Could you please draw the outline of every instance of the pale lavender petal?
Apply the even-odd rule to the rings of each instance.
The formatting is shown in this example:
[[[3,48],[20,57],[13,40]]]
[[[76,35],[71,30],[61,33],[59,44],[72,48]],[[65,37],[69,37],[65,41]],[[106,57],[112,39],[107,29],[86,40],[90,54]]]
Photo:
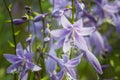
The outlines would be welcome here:
[[[76,73],[74,69],[72,68],[66,68],[67,72],[69,73],[72,78],[76,79]]]
[[[28,76],[28,75],[27,71],[21,79],[22,80],[27,80]]]
[[[65,53],[69,51],[71,47],[70,42],[71,44],[71,40],[67,37],[69,37],[69,35],[67,35],[64,42],[63,47],[63,52]]]
[[[95,69],[98,73],[102,74],[103,73],[102,70],[101,66],[99,62],[95,56],[89,51],[86,51],[85,55],[91,64]]]
[[[92,43],[95,45],[96,49],[100,52],[104,50],[105,49],[104,42],[102,35],[97,31],[95,31],[91,36]]]
[[[21,80],[27,80],[28,76],[28,73],[26,69],[24,70],[20,73],[20,76]],[[25,68],[25,67],[24,66],[24,68]]]
[[[88,36],[92,34],[95,30],[95,27],[85,27],[79,30],[77,28],[76,32],[79,34],[77,35],[84,36]]]
[[[21,44],[19,43],[18,42],[16,49],[16,53],[18,57],[23,58],[24,56],[24,52]]]
[[[82,19],[79,19],[78,21],[73,24],[73,26],[79,29],[83,28],[83,23]]]
[[[3,54],[4,56],[9,62],[14,63],[19,60],[21,60],[15,55],[7,54]]]
[[[76,34],[74,35],[75,37],[75,45],[80,49],[84,50],[88,50],[87,44],[84,38],[85,37],[80,36]]]
[[[59,40],[54,44],[54,48],[57,49],[61,48],[63,46],[64,42],[65,39],[63,38]]]
[[[8,67],[7,72],[8,73],[12,73],[17,70],[18,67],[22,64],[22,60],[18,61],[14,63],[10,66]]]
[[[68,29],[72,27],[72,25],[67,19],[64,15],[61,17],[61,23],[63,27],[63,28]]]
[[[111,13],[115,13],[119,12],[118,6],[115,5],[117,4],[107,4],[103,6],[103,9],[108,12]]]
[[[52,30],[51,32],[51,36],[52,34],[53,38],[57,39],[65,36],[68,34],[68,31],[64,29],[58,29],[56,30]]]
[[[73,59],[68,61],[67,64],[71,66],[68,67],[73,67],[77,66],[80,62],[83,55],[84,54],[80,54],[78,57],[74,58]]]
[[[48,57],[47,61],[46,59],[46,69],[49,74],[52,74],[53,72],[56,68],[56,64],[57,64],[55,60],[54,61],[51,57]],[[55,48],[51,48],[49,52],[50,55],[56,57],[56,53],[54,49]]]

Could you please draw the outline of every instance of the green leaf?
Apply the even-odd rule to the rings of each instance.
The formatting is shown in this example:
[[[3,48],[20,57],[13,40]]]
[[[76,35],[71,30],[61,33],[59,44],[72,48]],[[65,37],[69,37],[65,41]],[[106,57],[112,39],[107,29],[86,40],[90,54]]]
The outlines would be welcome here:
[[[33,14],[34,15],[36,16],[39,15],[39,13],[34,11],[32,12]]]
[[[19,35],[20,31],[21,30],[17,31],[13,34],[16,36]]]
[[[9,4],[8,9],[9,7],[9,10],[10,12],[13,5],[11,4]]]
[[[10,23],[11,21],[12,20],[7,20],[4,22]]]
[[[10,41],[8,41],[9,45],[14,48],[15,47],[14,43],[13,43]]]

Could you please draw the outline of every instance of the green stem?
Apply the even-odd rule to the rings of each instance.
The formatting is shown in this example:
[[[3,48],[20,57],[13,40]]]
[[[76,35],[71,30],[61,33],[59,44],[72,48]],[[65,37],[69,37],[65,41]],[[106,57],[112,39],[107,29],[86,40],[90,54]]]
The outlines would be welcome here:
[[[72,25],[74,22],[74,13],[75,11],[74,0],[72,0]]]
[[[44,54],[45,50],[44,50],[46,46],[46,44],[43,40],[43,45],[41,51],[37,62],[39,62],[39,59],[41,64],[42,70],[41,69],[40,73],[42,79],[46,73],[45,68]],[[43,17],[42,21],[43,31],[43,39],[44,39],[46,35],[45,32],[46,27],[45,24],[45,19]],[[43,0],[38,0],[39,2],[39,7],[41,14],[43,14],[42,3],[41,5],[42,1]]]
[[[5,5],[5,7],[6,7],[10,17],[11,23],[12,34],[14,43],[14,47],[16,50],[16,41],[14,31],[15,33],[14,27],[12,15],[11,13],[5,0],[3,0],[3,1]]]

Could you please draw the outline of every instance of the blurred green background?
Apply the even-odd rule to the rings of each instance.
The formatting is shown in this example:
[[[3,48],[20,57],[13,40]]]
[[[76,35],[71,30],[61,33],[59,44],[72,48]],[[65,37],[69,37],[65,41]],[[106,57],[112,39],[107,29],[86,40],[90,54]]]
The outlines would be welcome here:
[[[100,32],[105,33],[108,28],[112,26],[114,30],[111,36],[109,36],[108,40],[112,48],[112,49],[111,53],[108,53],[104,59],[99,58],[101,64],[108,64],[109,66],[109,68],[104,69],[104,71],[103,75],[98,75],[93,68],[89,63],[83,60],[82,61],[78,66],[79,67],[78,71],[78,75],[80,75],[80,80],[97,80],[98,76],[102,77],[101,78],[101,80],[105,80],[109,79],[120,80],[120,39],[115,31],[114,27],[111,25],[107,23],[104,23],[101,28],[100,31]],[[9,42],[13,42],[12,35],[11,24],[8,22],[6,21],[10,19],[8,12],[2,0],[0,0],[0,80],[13,80],[13,75],[11,74],[7,74],[6,71],[7,68],[10,64],[3,56],[4,53],[14,53],[14,48],[11,47],[9,43]],[[27,5],[31,6],[33,10],[39,12],[39,7],[38,0],[6,0],[8,5],[12,4],[12,14],[13,18],[21,18],[24,14],[25,13],[24,6]],[[19,42],[23,43],[23,46],[25,41],[25,40],[28,35],[25,30],[25,24],[18,26],[13,26],[15,27],[15,31],[20,31],[20,32],[16,37],[16,41]],[[44,9],[43,8],[44,12],[45,12],[49,11],[50,7],[50,3],[49,5],[48,0],[43,0],[42,4]]]

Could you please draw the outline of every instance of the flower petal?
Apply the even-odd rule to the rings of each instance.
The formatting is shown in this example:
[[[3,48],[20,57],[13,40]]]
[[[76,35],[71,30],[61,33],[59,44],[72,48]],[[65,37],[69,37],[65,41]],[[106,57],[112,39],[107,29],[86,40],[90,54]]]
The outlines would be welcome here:
[[[89,51],[84,51],[86,52],[85,55],[91,64],[95,69],[98,73],[102,74],[103,73],[102,70],[101,66],[99,62],[95,56]]]
[[[119,12],[119,10],[118,6],[115,5],[117,4],[107,4],[103,6],[103,9],[108,12],[111,13],[115,13]]]
[[[63,46],[64,42],[65,39],[63,38],[61,39],[60,39],[54,44],[54,48],[57,49],[61,48]]]
[[[27,62],[27,65],[28,69],[32,70],[33,71],[39,71],[41,68],[38,66],[30,62]]]
[[[19,43],[18,42],[16,49],[16,53],[18,57],[23,58],[24,56],[24,52],[21,44]]]
[[[87,44],[84,38],[85,37],[79,36],[79,35],[75,33],[74,35],[75,37],[75,45],[80,49],[84,50],[88,50]]]
[[[83,28],[83,23],[82,19],[79,19],[78,21],[73,24],[73,26],[79,29]]]
[[[69,59],[69,56],[67,54],[63,54],[62,57],[65,64]]]
[[[79,34],[77,35],[84,36],[88,36],[92,34],[95,30],[95,27],[85,27],[79,30],[77,28],[76,32]]]
[[[65,72],[64,74],[64,70],[60,70],[62,71],[58,72],[56,76],[58,77],[58,80],[62,80],[64,76]]]
[[[73,67],[77,66],[80,62],[81,60],[81,56],[82,58],[83,54],[80,54],[78,57],[74,58],[73,59],[68,61],[67,64],[71,66],[68,67]]]
[[[63,27],[63,28],[68,29],[72,27],[72,25],[67,19],[64,15],[61,17],[61,23]]]
[[[58,39],[67,35],[68,33],[69,32],[65,29],[58,29],[56,30],[52,30],[51,32],[51,36],[52,34],[53,38]]]
[[[14,63],[10,66],[8,67],[7,72],[8,73],[12,73],[17,70],[17,69],[22,63],[21,59],[20,61],[18,61]]]
[[[95,31],[91,36],[90,38],[91,42],[95,45],[96,49],[96,51],[100,52],[104,50],[105,49],[104,42],[102,35],[97,31]]]
[[[53,73],[53,72],[56,68],[56,61],[49,57],[48,58],[46,61],[46,69],[49,74],[52,73]],[[50,55],[56,57],[56,53],[54,49],[55,48],[51,48],[49,52]]]
[[[30,61],[32,61],[34,54],[35,53],[26,53],[25,56],[25,58],[29,60]]]
[[[6,59],[11,63],[15,63],[16,61],[21,60],[15,55],[7,54],[3,54]]]
[[[67,37],[69,37],[69,35],[67,35],[64,42],[63,47],[63,52],[65,53],[69,51],[71,47],[70,42],[71,44],[71,40]]]
[[[76,79],[76,73],[74,69],[72,68],[66,68],[67,71],[73,79]]]

